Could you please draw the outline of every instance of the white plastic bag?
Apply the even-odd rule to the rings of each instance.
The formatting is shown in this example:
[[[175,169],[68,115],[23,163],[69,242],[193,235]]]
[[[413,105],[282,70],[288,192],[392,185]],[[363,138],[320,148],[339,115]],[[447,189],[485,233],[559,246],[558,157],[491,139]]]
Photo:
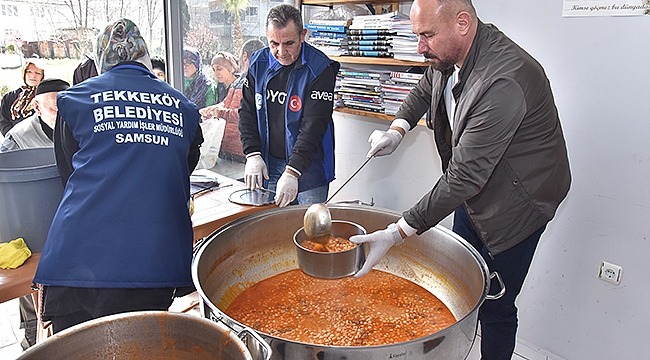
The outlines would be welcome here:
[[[215,167],[220,150],[221,143],[225,132],[226,120],[219,118],[211,118],[199,123],[202,129],[204,141],[200,149],[200,157],[196,169],[209,169]]]

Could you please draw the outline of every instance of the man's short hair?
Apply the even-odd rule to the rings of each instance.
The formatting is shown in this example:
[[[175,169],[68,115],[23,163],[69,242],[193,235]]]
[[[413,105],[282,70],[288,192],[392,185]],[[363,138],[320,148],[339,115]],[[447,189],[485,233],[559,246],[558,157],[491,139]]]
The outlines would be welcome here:
[[[295,24],[298,32],[301,33],[303,29],[303,23],[301,11],[293,5],[285,4],[281,4],[271,8],[267,14],[266,25],[267,31],[270,24],[271,25],[278,29],[285,28],[292,20]]]
[[[261,40],[257,39],[252,39],[245,42],[242,47],[241,54],[246,53],[250,58],[250,55],[256,51],[265,47],[265,45]]]
[[[159,69],[163,71],[161,72],[166,72],[166,68],[165,61],[162,57],[155,56],[151,58],[152,68],[153,69]]]

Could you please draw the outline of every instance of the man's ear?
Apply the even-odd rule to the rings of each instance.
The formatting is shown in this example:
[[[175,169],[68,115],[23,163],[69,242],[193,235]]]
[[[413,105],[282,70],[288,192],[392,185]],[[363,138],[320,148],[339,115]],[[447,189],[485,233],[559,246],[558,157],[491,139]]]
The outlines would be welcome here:
[[[461,11],[457,16],[456,21],[457,26],[461,35],[466,35],[468,34],[470,29],[471,29],[471,25],[472,19],[469,13],[465,11]]]

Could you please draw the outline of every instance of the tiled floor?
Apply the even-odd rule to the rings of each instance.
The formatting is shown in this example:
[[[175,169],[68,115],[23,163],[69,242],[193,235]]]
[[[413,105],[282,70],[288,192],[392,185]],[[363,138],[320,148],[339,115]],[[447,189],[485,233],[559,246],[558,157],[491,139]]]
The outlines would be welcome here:
[[[24,330],[19,329],[20,317],[18,307],[18,299],[14,299],[0,304],[0,359],[15,359],[23,352],[20,343],[24,336]]]
[[[20,343],[24,335],[24,331],[19,328],[20,319],[18,309],[18,300],[14,299],[0,304],[0,359],[7,360],[15,359],[23,352]],[[540,354],[522,344],[517,343],[516,353],[511,360],[549,360],[546,356]],[[183,311],[193,305],[197,300],[196,292],[176,301],[169,310],[176,311]],[[466,360],[480,360],[480,355],[479,349],[480,337],[476,339],[475,344]],[[201,316],[195,308],[193,311],[197,316]]]

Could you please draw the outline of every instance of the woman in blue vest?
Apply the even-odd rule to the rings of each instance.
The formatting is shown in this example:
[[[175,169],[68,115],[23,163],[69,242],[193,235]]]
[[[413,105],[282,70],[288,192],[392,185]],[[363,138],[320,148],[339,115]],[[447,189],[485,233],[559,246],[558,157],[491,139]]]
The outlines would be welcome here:
[[[303,27],[302,16],[298,9],[288,4],[281,4],[270,9],[266,21],[267,35],[269,46],[253,54],[242,96],[239,127],[244,154],[246,154],[245,179],[247,188],[266,187],[276,191],[275,203],[282,207],[296,201],[301,204],[324,202],[327,198],[330,183],[334,178],[334,133],[332,116],[333,108],[333,92],[339,63],[330,59],[320,51],[304,42],[306,31]]]
[[[58,94],[57,101],[60,117],[55,129],[55,151],[59,170],[66,182],[63,198],[55,215],[41,257],[34,281],[44,287],[43,320],[51,320],[54,333],[93,318],[122,312],[148,310],[166,310],[172,302],[175,288],[191,286],[191,268],[193,233],[189,210],[189,175],[198,161],[199,147],[202,142],[198,109],[183,94],[157,78],[150,72],[151,64],[146,45],[137,28],[130,20],[122,19],[109,25],[98,38],[96,59],[99,76],[88,79]]]

